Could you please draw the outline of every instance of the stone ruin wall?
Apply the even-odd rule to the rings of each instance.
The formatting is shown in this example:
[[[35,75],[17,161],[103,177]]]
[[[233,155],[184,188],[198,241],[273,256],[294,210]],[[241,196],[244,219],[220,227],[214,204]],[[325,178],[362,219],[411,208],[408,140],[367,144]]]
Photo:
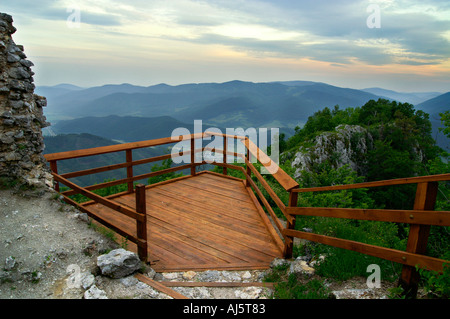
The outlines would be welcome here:
[[[22,184],[27,184],[31,186],[52,186],[51,178],[43,155],[44,143],[41,129],[49,125],[43,113],[43,108],[47,103],[46,98],[34,94],[35,87],[33,77],[34,73],[31,69],[33,63],[26,59],[23,46],[14,44],[12,34],[17,30],[13,25],[13,20],[11,16],[0,12],[0,178],[18,181]]]

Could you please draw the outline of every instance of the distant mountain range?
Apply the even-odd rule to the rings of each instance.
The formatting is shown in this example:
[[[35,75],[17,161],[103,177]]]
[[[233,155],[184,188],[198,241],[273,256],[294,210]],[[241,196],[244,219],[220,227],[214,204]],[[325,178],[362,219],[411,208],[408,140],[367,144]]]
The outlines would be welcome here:
[[[185,127],[192,130],[193,121],[201,119],[205,123],[219,128],[278,127],[289,135],[297,125],[303,125],[313,113],[324,108],[338,105],[342,108],[362,106],[371,99],[385,98],[413,104],[419,109],[429,113],[437,136],[437,128],[440,124],[438,113],[450,109],[450,92],[443,94],[436,92],[404,93],[378,88],[371,88],[360,90],[333,86],[325,83],[306,81],[295,81],[258,83],[238,81],[221,83],[186,84],[174,86],[163,84],[145,87],[128,84],[110,85],[88,88],[82,88],[68,84],[46,87],[36,87],[36,93],[47,97],[48,105],[43,111],[52,125],[45,134],[76,133],[88,133],[119,141],[129,141],[150,139],[170,135],[175,127]],[[446,137],[439,136],[438,141]]]

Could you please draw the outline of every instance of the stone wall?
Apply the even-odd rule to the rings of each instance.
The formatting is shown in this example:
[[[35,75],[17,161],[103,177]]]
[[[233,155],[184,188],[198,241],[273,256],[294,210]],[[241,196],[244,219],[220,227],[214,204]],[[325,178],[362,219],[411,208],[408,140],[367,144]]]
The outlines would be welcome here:
[[[26,59],[23,46],[14,44],[12,34],[17,30],[12,24],[14,19],[8,14],[0,13],[0,177],[17,181],[31,185],[51,185],[51,180],[43,154],[44,146],[42,128],[49,126],[43,113],[43,108],[47,103],[46,98],[34,94],[33,73],[31,69],[32,62]]]

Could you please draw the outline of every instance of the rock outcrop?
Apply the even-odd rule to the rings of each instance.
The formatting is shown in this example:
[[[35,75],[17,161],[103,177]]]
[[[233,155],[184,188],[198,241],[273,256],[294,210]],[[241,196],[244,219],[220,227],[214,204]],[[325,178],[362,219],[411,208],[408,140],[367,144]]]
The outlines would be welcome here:
[[[365,160],[367,152],[372,148],[373,139],[370,133],[364,128],[357,125],[338,125],[334,132],[325,132],[317,136],[314,141],[313,146],[309,147],[301,147],[295,156],[292,162],[292,167],[296,169],[294,178],[299,178],[302,170],[311,172],[320,164],[327,161],[335,168],[341,167],[347,165],[355,171],[364,176],[366,172]]]
[[[47,103],[46,98],[34,94],[35,87],[33,77],[34,73],[31,69],[33,63],[26,58],[23,46],[15,44],[11,36],[17,29],[12,25],[13,21],[12,16],[0,12],[0,177],[19,181],[24,184],[38,186],[51,186],[51,177],[48,172],[43,154],[44,146],[42,128],[49,126],[43,113],[43,108]]]

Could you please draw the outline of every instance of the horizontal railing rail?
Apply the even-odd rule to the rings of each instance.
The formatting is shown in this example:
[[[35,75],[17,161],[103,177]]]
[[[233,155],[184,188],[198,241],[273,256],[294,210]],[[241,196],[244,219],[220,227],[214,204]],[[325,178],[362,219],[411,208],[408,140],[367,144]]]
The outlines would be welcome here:
[[[366,254],[393,261],[404,265],[399,283],[406,289],[413,291],[417,289],[417,275],[416,266],[442,272],[446,260],[424,256],[430,226],[450,226],[450,212],[434,210],[438,182],[450,181],[450,174],[433,175],[345,185],[305,188],[299,188],[299,184],[283,170],[266,154],[246,136],[238,136],[212,132],[205,132],[139,142],[127,143],[81,150],[70,151],[44,155],[50,165],[55,181],[55,189],[59,191],[59,183],[71,189],[62,193],[66,201],[87,212],[85,206],[90,203],[80,204],[68,197],[77,194],[81,194],[94,201],[137,220],[137,234],[128,234],[106,220],[89,214],[94,218],[136,243],[143,256],[147,246],[143,223],[146,215],[141,185],[134,190],[134,182],[156,176],[182,170],[190,170],[192,176],[196,174],[196,167],[205,164],[210,164],[223,167],[223,174],[228,175],[227,168],[243,172],[245,185],[254,192],[262,205],[283,239],[282,251],[286,259],[292,257],[293,241],[295,237]],[[295,230],[296,217],[301,215],[401,223],[410,224],[410,230],[406,252],[333,237]],[[298,196],[306,192],[336,191],[363,188],[402,185],[417,184],[417,188],[414,209],[410,210],[311,207],[298,207]],[[126,162],[85,170],[58,174],[58,161],[111,153],[125,152]],[[121,184],[127,184],[129,189],[125,193],[136,192],[136,201],[138,207],[134,210],[118,204],[111,199],[97,195],[92,191]],[[139,160],[133,160],[132,150],[181,142],[190,140],[190,150],[185,149],[180,153],[167,154]],[[111,171],[126,168],[127,177],[121,179],[83,187],[78,186],[68,179]],[[190,163],[134,176],[133,167],[177,157],[187,155],[190,159]],[[260,163],[289,196],[288,203],[283,202],[253,163]],[[223,139],[223,148],[204,147],[196,148],[194,140],[212,136]],[[196,160],[195,155],[201,152],[210,152],[222,155],[222,161]],[[228,139],[239,141],[245,148],[245,154],[228,150]],[[285,227],[260,188],[264,189],[286,220]],[[235,160],[230,158],[239,159],[245,166],[234,165]]]

